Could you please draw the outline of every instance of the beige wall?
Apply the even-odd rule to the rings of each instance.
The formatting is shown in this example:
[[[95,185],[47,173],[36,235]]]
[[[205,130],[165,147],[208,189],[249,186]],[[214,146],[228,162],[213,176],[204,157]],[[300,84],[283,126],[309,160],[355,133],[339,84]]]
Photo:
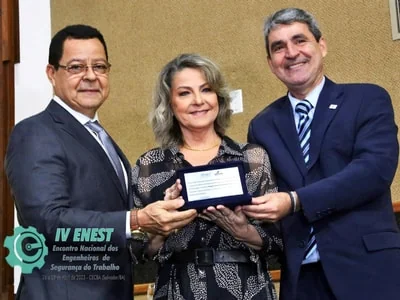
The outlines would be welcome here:
[[[271,0],[267,1],[227,0],[79,0],[51,0],[52,29],[53,33],[69,23],[85,23],[95,26],[103,33],[108,44],[110,60],[112,67],[111,82],[112,86],[110,98],[100,111],[101,120],[134,164],[139,155],[155,145],[147,119],[153,86],[157,75],[163,65],[178,54],[184,52],[196,52],[210,57],[221,66],[232,89],[243,89],[244,113],[234,116],[228,135],[240,141],[245,141],[249,120],[266,105],[285,93],[285,88],[269,71],[263,44],[262,27],[264,18],[275,10],[290,6],[297,6],[310,11],[316,16],[328,44],[328,55],[326,59],[326,74],[336,82],[374,82],[386,88],[391,95],[396,114],[396,122],[400,124],[399,52],[400,40],[392,41],[388,0]],[[400,202],[400,172],[397,173],[393,186],[393,199]]]

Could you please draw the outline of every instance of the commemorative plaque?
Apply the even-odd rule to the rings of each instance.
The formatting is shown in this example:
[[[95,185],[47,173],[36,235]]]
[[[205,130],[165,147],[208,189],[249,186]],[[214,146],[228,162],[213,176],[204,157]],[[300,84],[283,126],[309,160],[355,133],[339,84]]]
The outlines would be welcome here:
[[[244,167],[243,162],[239,161],[217,164],[192,167],[178,170],[177,174],[181,182],[183,188],[181,194],[186,203],[181,209],[188,209],[192,208],[201,210],[209,206],[215,206],[219,204],[232,208],[238,205],[249,204],[252,196],[248,193],[244,175]]]

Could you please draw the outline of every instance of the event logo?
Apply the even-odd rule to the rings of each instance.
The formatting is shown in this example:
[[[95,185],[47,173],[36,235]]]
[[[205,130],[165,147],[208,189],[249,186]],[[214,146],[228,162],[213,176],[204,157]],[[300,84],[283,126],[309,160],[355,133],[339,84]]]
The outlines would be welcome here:
[[[48,249],[45,243],[45,239],[43,235],[37,232],[35,228],[30,226],[27,228],[21,227],[15,227],[13,236],[7,236],[4,242],[4,247],[9,248],[9,254],[6,258],[7,263],[12,267],[20,266],[22,274],[28,274],[32,273],[34,267],[42,268],[45,262],[44,258],[48,253]]]

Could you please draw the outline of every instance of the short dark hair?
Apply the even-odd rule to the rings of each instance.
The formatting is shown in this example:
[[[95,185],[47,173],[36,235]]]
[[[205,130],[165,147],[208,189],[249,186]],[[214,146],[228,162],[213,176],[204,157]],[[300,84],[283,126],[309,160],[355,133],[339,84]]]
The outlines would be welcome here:
[[[100,41],[104,48],[107,60],[108,60],[108,55],[106,43],[103,36],[100,31],[95,28],[88,25],[77,24],[75,25],[70,25],[65,27],[56,33],[53,37],[50,44],[49,50],[49,54],[48,63],[53,66],[57,70],[59,66],[59,62],[63,54],[65,40],[70,39],[83,39],[81,40],[97,38]]]
[[[298,22],[306,24],[308,28],[318,42],[322,35],[316,20],[314,16],[310,13],[306,11],[299,8],[286,8],[275,12],[268,17],[265,21],[264,26],[264,36],[266,49],[268,57],[270,57],[269,42],[269,35],[271,31],[276,27],[282,24],[289,25],[295,22]]]

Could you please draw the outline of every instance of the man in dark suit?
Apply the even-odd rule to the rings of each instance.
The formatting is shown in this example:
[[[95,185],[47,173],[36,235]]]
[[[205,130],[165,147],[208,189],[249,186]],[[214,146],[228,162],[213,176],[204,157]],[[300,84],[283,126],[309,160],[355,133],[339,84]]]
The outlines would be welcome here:
[[[140,252],[143,243],[130,243],[131,231],[135,238],[146,236],[142,231],[167,235],[173,230],[184,226],[196,216],[196,210],[177,212],[178,208],[183,205],[183,200],[159,201],[139,210],[129,210],[133,207],[131,191],[129,162],[120,149],[98,123],[97,111],[109,95],[109,64],[106,44],[102,35],[97,29],[86,25],[72,25],[64,28],[53,37],[49,51],[49,61],[46,72],[55,94],[47,108],[37,115],[24,120],[15,126],[10,139],[5,162],[6,173],[14,196],[20,225],[24,227],[32,226],[45,237],[48,250],[44,266],[22,275],[16,299],[25,300],[80,300],[98,299],[111,300],[132,300],[133,294],[131,260],[141,259],[133,254]],[[32,248],[25,247],[26,255],[31,258],[36,256]],[[91,266],[90,271],[83,267],[87,264]]]
[[[272,71],[288,88],[288,94],[269,105],[251,121],[248,133],[249,142],[262,144],[269,153],[280,192],[253,199],[252,205],[243,208],[248,216],[272,222],[280,220],[284,242],[285,256],[282,262],[282,268],[280,289],[281,300],[346,299],[398,299],[400,294],[400,234],[393,215],[390,188],[398,163],[399,148],[397,138],[397,129],[390,97],[383,88],[370,84],[336,84],[323,75],[323,59],[327,53],[327,45],[313,16],[301,9],[289,8],[274,13],[265,22],[264,32],[269,64]]]

